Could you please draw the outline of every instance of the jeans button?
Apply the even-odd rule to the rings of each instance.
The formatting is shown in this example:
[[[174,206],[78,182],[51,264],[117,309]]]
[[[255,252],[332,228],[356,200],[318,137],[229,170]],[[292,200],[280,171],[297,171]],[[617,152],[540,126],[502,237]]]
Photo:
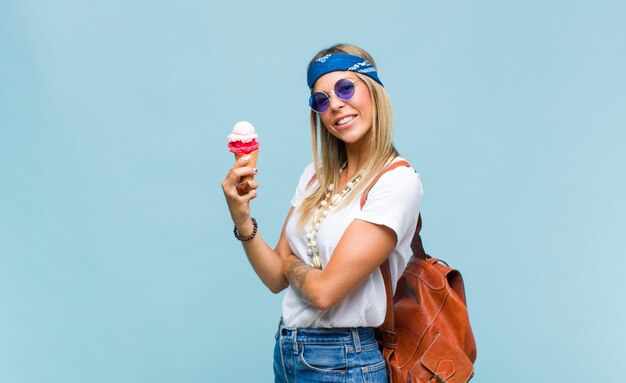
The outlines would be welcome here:
[[[287,330],[283,328],[281,331],[281,334],[284,336],[286,336],[288,332]]]

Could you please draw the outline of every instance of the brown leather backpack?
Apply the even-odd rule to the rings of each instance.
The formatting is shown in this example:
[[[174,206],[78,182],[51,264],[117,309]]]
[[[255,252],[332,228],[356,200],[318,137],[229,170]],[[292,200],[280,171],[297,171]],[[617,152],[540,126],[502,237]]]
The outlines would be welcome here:
[[[389,266],[387,259],[380,267],[385,283],[387,298],[387,309],[385,321],[378,329],[377,336],[387,367],[391,383],[409,382],[432,383],[464,383],[470,380],[474,372],[473,363],[476,359],[476,346],[467,311],[463,281],[460,273],[438,259],[432,258],[425,253],[419,233],[421,228],[421,215],[419,218],[411,246],[413,254],[399,280],[393,296]],[[370,184],[365,190],[361,198],[361,209],[364,205],[369,191],[383,174],[400,166],[411,166],[405,161],[397,161],[385,168]]]

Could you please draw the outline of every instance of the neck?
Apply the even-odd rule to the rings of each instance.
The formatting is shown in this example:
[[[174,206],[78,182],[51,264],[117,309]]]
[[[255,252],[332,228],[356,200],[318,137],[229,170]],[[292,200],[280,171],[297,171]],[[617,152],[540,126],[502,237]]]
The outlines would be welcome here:
[[[351,179],[361,172],[369,157],[370,151],[369,145],[364,145],[352,144],[350,145],[346,145],[347,165],[343,172],[347,180]]]

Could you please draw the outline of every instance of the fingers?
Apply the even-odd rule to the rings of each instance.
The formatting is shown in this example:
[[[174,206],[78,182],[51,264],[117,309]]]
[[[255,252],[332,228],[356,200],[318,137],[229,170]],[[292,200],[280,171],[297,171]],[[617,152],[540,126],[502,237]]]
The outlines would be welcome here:
[[[234,169],[234,173],[237,177],[237,183],[245,181],[248,181],[253,180],[258,171],[257,169],[249,167],[241,167],[243,168]]]
[[[258,183],[256,181],[252,180],[251,181],[247,181],[239,182],[235,185],[235,188],[239,196],[244,196],[252,191],[256,191],[258,187]],[[256,197],[256,192],[255,195]]]
[[[258,182],[254,180],[244,181],[240,182],[238,176],[234,181],[228,177],[222,181],[222,187],[225,193],[230,194],[229,191],[236,191],[237,195],[242,196],[252,191],[256,190],[259,186]]]
[[[243,200],[248,200],[257,196],[255,190],[260,186],[253,178],[252,180],[240,181],[243,176],[248,176],[249,172],[243,169],[247,168],[240,168],[238,169],[232,169],[227,176],[222,182],[222,187],[227,197],[230,197],[238,200],[242,199],[236,197],[247,197]],[[248,195],[253,191],[255,195]],[[252,174],[256,174],[253,171]]]
[[[233,167],[240,167],[244,166],[249,162],[250,158],[249,154],[240,158],[235,162],[235,166]]]
[[[227,176],[233,183],[238,183],[237,180],[246,177],[252,178],[255,174],[259,173],[257,169],[247,165],[250,159],[250,156],[244,156],[235,162],[235,163],[231,170]]]
[[[244,157],[237,160],[224,179],[221,184],[232,219],[235,223],[242,222],[249,220],[250,214],[250,200],[256,198],[257,194],[256,190],[259,184],[253,179],[243,177],[254,176],[258,171],[251,166],[248,166],[249,162],[249,155],[248,158]]]
[[[225,181],[233,184],[233,185],[237,184],[239,180],[245,177],[247,181],[251,179],[258,173],[258,170],[251,166],[247,166],[250,160],[250,156],[248,155],[237,160],[234,165],[231,169],[227,176]]]
[[[230,207],[237,207],[235,210],[243,208],[247,209],[248,202],[256,197],[256,189],[258,188],[258,184],[253,178],[258,171],[251,166],[247,166],[251,156],[244,156],[236,161],[225,178],[222,182],[222,187]]]

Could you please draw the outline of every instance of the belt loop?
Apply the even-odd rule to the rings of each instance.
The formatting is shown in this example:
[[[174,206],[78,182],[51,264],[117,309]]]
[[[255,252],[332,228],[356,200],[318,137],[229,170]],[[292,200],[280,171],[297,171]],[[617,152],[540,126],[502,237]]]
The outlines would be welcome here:
[[[299,354],[298,350],[297,335],[297,328],[294,328],[292,331],[292,342],[294,356]]]
[[[351,328],[352,335],[354,343],[356,353],[360,353],[361,351],[361,345],[359,335],[358,328]]]
[[[281,334],[281,330],[283,326],[282,315],[279,320],[277,330],[275,336],[276,339],[278,339]]]

